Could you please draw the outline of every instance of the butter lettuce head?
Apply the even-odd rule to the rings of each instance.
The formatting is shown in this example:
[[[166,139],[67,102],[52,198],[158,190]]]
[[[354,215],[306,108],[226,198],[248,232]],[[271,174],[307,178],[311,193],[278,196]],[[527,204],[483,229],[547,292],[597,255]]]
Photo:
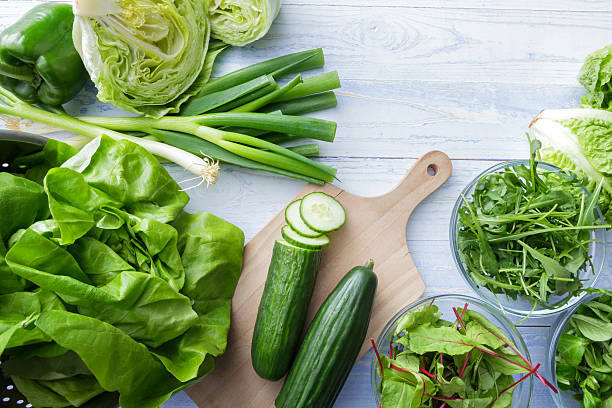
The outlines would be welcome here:
[[[212,36],[228,44],[239,46],[243,46],[261,38],[266,34],[280,10],[281,4],[281,0],[209,0],[209,14],[212,32]]]
[[[583,96],[581,103],[597,108],[612,110],[612,44],[591,54],[587,57],[578,77],[580,83],[584,86],[587,91],[587,95]]]
[[[606,223],[612,223],[612,112],[599,109],[578,109],[543,110],[530,126],[530,135],[541,142],[542,146],[539,152],[541,160],[575,172],[589,191],[593,192],[598,184],[603,181],[602,190],[598,204],[604,216]]]
[[[225,352],[230,324],[232,298],[242,269],[244,235],[239,228],[209,213],[187,214],[183,209],[189,198],[149,152],[135,144],[101,135],[73,155],[59,144],[52,144],[48,157],[65,159],[61,165],[46,170],[42,185],[7,173],[0,174],[0,243],[0,376],[9,376],[29,402],[39,407],[116,406],[105,401],[118,398],[122,408],[157,408],[172,394],[197,382],[213,370],[215,358]]]
[[[98,90],[98,98],[126,110],[155,117],[178,112],[180,105],[200,90],[208,78],[203,69],[210,35],[210,29],[204,0],[115,0],[100,2],[96,0],[82,0],[75,3],[75,22],[73,28],[73,40],[83,62]]]

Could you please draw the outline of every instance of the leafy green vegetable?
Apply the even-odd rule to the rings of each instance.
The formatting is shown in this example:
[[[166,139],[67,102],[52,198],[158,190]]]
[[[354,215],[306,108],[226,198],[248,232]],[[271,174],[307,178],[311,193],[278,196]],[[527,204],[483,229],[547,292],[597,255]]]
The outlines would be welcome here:
[[[580,82],[587,91],[587,95],[583,96],[582,103],[597,108],[612,110],[612,45],[609,45],[587,56],[584,64],[580,71],[578,78]]]
[[[281,0],[208,0],[208,9],[213,37],[221,40],[226,43],[237,46],[243,46],[259,39],[266,34],[280,10],[281,4]]]
[[[409,311],[400,318],[390,340],[389,356],[380,353],[373,342],[379,365],[378,372],[381,378],[378,390],[381,395],[381,407],[402,407],[406,408],[443,407],[457,408],[464,407],[494,407],[499,408],[512,406],[514,387],[534,374],[546,385],[557,391],[537,372],[539,365],[533,366],[517,349],[501,330],[479,313],[468,309],[467,303],[463,308],[453,308],[456,318],[454,322],[443,320],[436,304],[430,303]],[[522,375],[516,379],[512,375]]]
[[[541,142],[542,146],[538,153],[541,160],[558,166],[563,169],[571,170],[589,191],[594,191],[598,185],[602,182],[602,191],[597,203],[601,210],[607,223],[612,223],[612,163],[609,158],[612,150],[612,112],[598,109],[583,109],[543,110],[530,125],[530,134],[532,138]]]
[[[35,107],[19,99],[15,94],[0,86],[0,112],[7,114],[14,115],[44,123],[77,133],[88,138],[94,139],[103,136],[111,137],[116,140],[128,140],[146,149],[156,156],[179,165],[199,178],[202,178],[202,182],[214,183],[218,174],[218,166],[209,160],[168,145],[153,140],[143,139],[85,123],[62,112],[52,112]],[[86,144],[81,141],[72,141],[81,148]],[[43,179],[42,174],[38,173],[33,179],[38,180]]]
[[[305,137],[332,142],[336,131],[336,123],[318,119],[293,116],[334,106],[337,102],[334,94],[329,91],[340,86],[337,73],[333,72],[310,77],[302,82],[301,74],[280,88],[276,80],[291,73],[321,67],[324,62],[322,49],[315,49],[275,58],[229,73],[206,84],[183,107],[181,115],[208,114],[181,119],[174,117],[157,118],[115,118],[109,121],[103,118],[77,118],[40,109],[20,100],[16,95],[7,89],[0,87],[0,112],[37,121],[78,133],[93,139],[105,134],[116,140],[129,140],[143,147],[156,156],[178,164],[196,176],[200,183],[213,184],[219,175],[219,161],[271,172],[319,184],[333,181],[337,170],[308,159],[317,150],[310,147],[305,150],[281,147],[279,143]],[[226,46],[217,41],[212,44],[205,61],[201,76],[207,81],[210,77],[214,59]],[[113,2],[100,3],[89,0],[81,0],[78,5],[94,13],[113,7]],[[48,168],[37,166],[31,178],[41,182]],[[29,159],[37,165],[41,155],[35,155]],[[250,113],[257,110],[266,112]]]
[[[75,154],[55,155],[68,158],[61,166],[49,169],[44,178],[44,187],[26,179],[4,173],[0,174],[1,218],[8,220],[0,229],[9,237],[2,240],[4,268],[12,279],[13,286],[3,283],[6,294],[0,295],[0,355],[3,361],[2,368],[31,403],[51,407],[80,406],[99,397],[102,402],[118,393],[123,408],[158,407],[173,393],[190,385],[212,371],[215,358],[225,351],[230,322],[231,300],[241,271],[244,235],[238,228],[210,214],[187,214],[183,210],[188,198],[155,158],[135,144],[101,136]],[[49,149],[62,153],[65,149],[58,145]]]
[[[27,283],[11,271],[6,264],[5,259],[9,238],[20,229],[26,228],[35,221],[48,217],[48,207],[47,198],[42,187],[34,182],[8,173],[0,173],[0,294],[10,293],[25,289]]]
[[[557,379],[560,388],[582,403],[581,407],[596,408],[607,408],[612,401],[612,293],[602,289],[598,289],[599,296],[586,303],[581,304],[570,318],[560,337],[555,358]]]
[[[556,307],[579,293],[582,287],[581,275],[587,271],[591,261],[589,250],[592,229],[608,227],[596,225],[595,208],[602,188],[598,185],[590,196],[582,187],[581,183],[567,171],[540,171],[534,157],[539,145],[536,141],[533,146],[530,164],[509,166],[502,170],[484,175],[476,184],[472,197],[466,198],[459,209],[458,244],[461,259],[476,284],[485,287],[494,293],[501,293],[514,300],[519,296],[546,307]]]
[[[260,138],[216,128],[226,126],[237,126],[270,131],[274,131],[280,129],[284,132],[301,137],[309,137],[326,141],[333,141],[336,130],[336,123],[314,118],[258,113],[229,112],[186,117],[166,117],[155,119],[141,117],[131,118],[127,117],[123,118],[85,117],[81,118],[88,123],[117,131],[144,131],[158,136],[160,130],[191,134],[226,151],[259,163],[273,167],[296,178],[314,180],[319,184],[334,181],[336,170],[304,157],[290,150]],[[223,160],[227,156],[218,156]],[[211,154],[215,155],[215,149]]]
[[[117,0],[102,2],[82,0],[74,4],[75,18],[73,34],[74,43],[92,80],[98,89],[98,98],[103,101],[110,102],[123,109],[156,117],[172,112],[176,113],[185,101],[200,91],[210,76],[210,72],[204,69],[210,34],[210,30],[204,2],[200,0],[173,0],[162,2],[150,0]]]
[[[120,403],[123,407],[157,407],[168,398],[173,388],[177,386],[178,381],[172,378],[161,363],[141,344],[132,339],[126,334],[111,325],[92,318],[64,311],[51,311],[41,314],[35,325],[61,346],[77,353],[104,389],[110,391],[117,391],[121,394]]]
[[[0,355],[8,348],[18,347],[30,344],[48,341],[48,337],[34,326],[34,322],[38,315],[47,310],[56,309],[63,310],[64,306],[56,297],[54,294],[43,290],[39,290],[32,292],[16,292],[0,296],[0,310],[2,310],[0,317]]]

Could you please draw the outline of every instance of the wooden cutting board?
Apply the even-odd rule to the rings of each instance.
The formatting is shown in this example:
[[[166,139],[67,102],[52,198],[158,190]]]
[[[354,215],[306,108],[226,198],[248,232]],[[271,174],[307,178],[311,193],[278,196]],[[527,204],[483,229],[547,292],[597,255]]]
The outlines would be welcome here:
[[[452,166],[450,159],[443,152],[433,151],[423,156],[413,167],[396,188],[382,196],[370,198],[358,197],[330,184],[324,186],[308,185],[298,194],[297,199],[313,191],[323,191],[337,198],[346,209],[347,220],[342,229],[331,234],[331,244],[325,250],[309,312],[308,323],[313,318],[320,305],[341,279],[352,267],[363,264],[371,257],[375,263],[374,270],[378,277],[378,287],[373,311],[367,336],[360,353],[360,358],[369,348],[369,338],[377,338],[385,324],[403,307],[411,303],[423,294],[425,286],[406,245],[406,227],[409,217],[416,206],[445,182],[451,174]],[[272,382],[261,379],[252,369],[250,352],[252,334],[259,304],[266,278],[274,241],[280,238],[280,229],[285,224],[284,211],[280,213],[245,246],[243,270],[233,299],[232,320],[226,353],[215,361],[215,370],[202,381],[186,391],[198,406],[204,408],[228,408],[232,407],[271,408],[284,380]]]

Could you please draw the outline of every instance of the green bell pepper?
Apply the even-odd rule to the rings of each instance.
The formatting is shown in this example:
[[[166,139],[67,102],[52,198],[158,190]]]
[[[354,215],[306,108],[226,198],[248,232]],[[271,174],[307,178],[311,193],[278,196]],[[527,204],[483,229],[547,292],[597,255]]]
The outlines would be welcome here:
[[[20,98],[31,103],[39,102],[51,106],[59,106],[71,100],[80,90],[86,82],[88,75],[72,41],[72,29],[74,18],[70,4],[47,3],[35,6],[15,23],[0,33],[0,85],[12,91]]]

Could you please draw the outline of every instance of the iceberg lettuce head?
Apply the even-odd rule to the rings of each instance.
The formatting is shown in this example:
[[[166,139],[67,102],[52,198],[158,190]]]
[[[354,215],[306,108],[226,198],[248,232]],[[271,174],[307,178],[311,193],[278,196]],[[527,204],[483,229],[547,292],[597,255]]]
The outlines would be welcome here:
[[[155,117],[178,112],[181,104],[199,91],[208,79],[207,73],[203,70],[210,34],[210,27],[207,16],[205,0],[77,0],[74,5],[75,21],[73,28],[73,41],[98,91],[98,98],[126,110]]]
[[[598,203],[607,224],[612,222],[612,112],[599,109],[581,108],[577,109],[543,110],[530,125],[530,134],[532,138],[540,141],[542,146],[539,151],[540,159],[545,162],[573,171],[589,191],[593,192],[599,183],[603,181],[602,191]]]
[[[212,32],[212,36],[228,44],[238,46],[243,46],[259,39],[267,33],[272,23],[280,11],[281,4],[281,0],[209,0],[208,8]]]

